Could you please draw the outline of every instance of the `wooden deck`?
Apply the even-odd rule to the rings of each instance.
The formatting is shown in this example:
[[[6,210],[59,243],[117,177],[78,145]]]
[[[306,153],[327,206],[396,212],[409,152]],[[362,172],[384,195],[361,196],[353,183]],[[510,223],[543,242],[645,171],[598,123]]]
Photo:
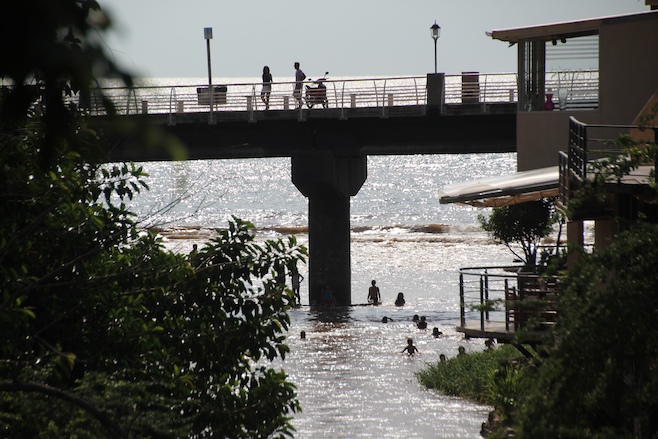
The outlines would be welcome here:
[[[478,321],[466,321],[464,326],[457,326],[456,331],[462,333],[468,338],[490,338],[495,339],[499,343],[508,343],[516,340],[526,343],[542,343],[551,332],[544,329],[527,330],[523,329],[514,330],[514,325],[507,327],[505,322],[495,321],[484,321],[484,326]]]
[[[502,343],[516,341],[527,343],[540,343],[552,335],[550,329],[557,323],[558,313],[559,286],[556,278],[541,276],[532,272],[523,272],[517,267],[484,267],[471,269],[467,268],[461,270],[460,287],[461,318],[456,330],[469,338],[490,338]],[[474,313],[465,311],[480,308],[480,311]]]

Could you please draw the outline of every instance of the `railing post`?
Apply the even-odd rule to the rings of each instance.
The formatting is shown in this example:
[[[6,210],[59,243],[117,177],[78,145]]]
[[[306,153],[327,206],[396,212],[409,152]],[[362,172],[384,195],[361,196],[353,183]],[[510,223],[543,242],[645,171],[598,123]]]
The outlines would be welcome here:
[[[587,144],[588,140],[587,131],[587,125],[582,124],[580,128],[581,136],[580,140],[582,167],[582,171],[583,181],[587,180],[587,164],[588,160],[587,155]]]
[[[481,306],[480,313],[480,327],[481,331],[485,331],[485,322],[484,315],[485,313],[482,307],[484,303],[484,279],[482,275],[480,275],[480,308]]]
[[[525,295],[525,288],[521,278],[517,279],[518,285],[518,298],[519,302],[518,303],[519,315],[518,319],[515,318],[515,329],[518,325],[518,327],[525,328],[525,317],[526,319],[524,307]]]
[[[383,118],[387,118],[388,116],[385,103],[384,98],[386,94],[386,80],[384,80],[384,86],[382,92],[382,98],[381,103],[382,113],[381,117]]]
[[[174,110],[173,108],[174,102],[177,98],[176,91],[175,87],[171,87],[170,91],[169,102],[169,106],[168,125],[171,125],[169,126],[175,125]]]
[[[481,104],[482,112],[485,113],[487,112],[487,105],[486,101],[487,97],[487,77],[488,76],[484,75],[484,83],[482,84],[481,95]]]
[[[299,108],[298,121],[305,121],[305,119],[303,109],[303,97],[302,95],[302,99],[299,104]]]
[[[253,105],[254,101],[253,96],[246,96],[245,95],[248,114],[248,121],[251,123],[255,122]]]
[[[489,295],[489,284],[488,280],[489,280],[487,272],[487,269],[485,269],[485,273],[484,275],[485,277],[484,282],[485,280],[484,290],[485,298],[485,302],[487,305],[485,314],[486,320],[489,320],[489,311],[488,307]]]
[[[465,309],[464,286],[464,280],[463,273],[460,272],[459,280],[460,302],[460,321],[461,327],[465,327]]]
[[[341,104],[340,119],[342,120],[346,120],[347,118],[347,114],[346,116],[344,97],[345,99],[345,81],[343,81],[342,84],[341,95],[340,100]],[[337,91],[336,93],[335,91],[337,103],[338,102]],[[334,91],[335,89],[335,83],[334,85]]]
[[[135,107],[135,114],[137,114],[138,110],[136,92],[134,88],[130,88],[128,92],[126,108],[126,113],[124,114],[129,115],[130,111],[131,97],[133,98],[133,102]]]
[[[658,142],[658,127],[654,127],[653,130],[654,138],[653,142],[655,143]],[[654,173],[657,167],[658,169],[658,156],[656,156],[654,160]]]
[[[416,98],[416,105],[420,105],[419,98],[418,89],[416,81],[416,78],[413,78],[414,84],[414,90]]]
[[[504,294],[505,306],[505,327],[506,331],[509,331],[510,321],[510,315],[508,307],[509,305],[507,302],[508,297],[509,285],[508,279],[504,279]]]

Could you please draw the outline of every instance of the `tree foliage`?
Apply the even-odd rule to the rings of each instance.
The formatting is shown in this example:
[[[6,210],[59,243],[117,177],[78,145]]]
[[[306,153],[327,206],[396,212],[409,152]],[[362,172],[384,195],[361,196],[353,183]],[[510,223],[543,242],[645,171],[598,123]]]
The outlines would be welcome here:
[[[506,245],[510,251],[527,265],[535,265],[537,257],[538,246],[542,238],[546,237],[550,233],[553,222],[554,209],[552,200],[546,199],[541,199],[524,203],[492,208],[492,214],[487,218],[482,215],[478,215],[478,219],[483,229],[491,234],[493,238]],[[523,256],[519,255],[513,245],[521,246]]]
[[[656,325],[658,318],[658,278],[654,275],[658,261],[658,225],[638,223],[631,229],[620,234],[610,248],[586,257],[580,265],[570,268],[560,293],[560,318],[557,335],[559,342],[552,354],[541,366],[535,388],[525,404],[521,419],[523,437],[585,437],[612,438],[635,437],[636,422],[642,424],[653,438],[658,432],[655,416],[658,411],[658,332]]]
[[[658,279],[655,275],[655,268],[658,264],[658,225],[655,221],[655,211],[650,202],[633,222],[618,220],[621,231],[614,239],[610,247],[582,256],[578,264],[570,267],[561,283],[560,294],[560,318],[556,330],[557,344],[551,348],[551,354],[538,370],[537,379],[518,417],[521,437],[614,438],[658,437],[658,423],[654,414],[658,412],[658,330],[655,324],[658,318]],[[599,206],[605,199],[605,187],[646,163],[655,164],[658,148],[655,142],[637,142],[625,134],[614,143],[624,152],[591,163],[593,178],[584,185],[569,202],[569,211],[573,213],[586,206]],[[651,169],[649,186],[655,190],[655,169]],[[652,198],[647,194],[645,201]]]
[[[11,88],[3,87],[0,99],[0,115],[5,130],[23,128],[25,115],[31,112],[40,116],[43,127],[39,148],[39,158],[42,168],[59,154],[59,150],[65,142],[76,142],[76,126],[70,100],[62,98],[76,95],[89,96],[90,89],[95,86],[97,77],[116,77],[131,86],[131,77],[121,72],[105,54],[101,35],[110,26],[110,21],[95,0],[29,0],[17,2],[6,2],[0,17],[0,35],[5,43],[1,50],[0,76],[10,84]],[[102,103],[112,112],[112,103],[105,98]]]
[[[0,366],[0,434],[4,437],[265,437],[290,435],[290,414],[300,409],[294,386],[283,371],[271,368],[268,361],[288,353],[284,340],[293,293],[272,281],[276,266],[290,266],[306,258],[306,248],[298,246],[294,237],[257,243],[252,223],[235,218],[217,236],[191,256],[167,252],[156,236],[141,228],[124,203],[148,188],[145,170],[133,164],[101,165],[106,140],[67,98],[88,88],[96,71],[120,73],[105,59],[94,34],[103,30],[106,23],[95,1],[37,0],[9,3],[3,10],[3,21],[10,17],[19,33],[15,48],[5,44],[0,73],[13,84],[0,94]]]
[[[655,275],[655,268],[658,264],[658,228],[655,205],[656,193],[645,192],[639,203],[637,218],[616,218],[619,231],[609,247],[581,256],[578,263],[570,266],[560,284],[560,318],[555,330],[555,344],[548,347],[546,358],[534,374],[533,385],[528,387],[523,404],[515,415],[518,437],[539,438],[619,438],[658,437],[658,423],[655,416],[658,411],[658,340],[658,279]],[[569,213],[578,213],[581,208],[599,207],[606,198],[606,188],[644,164],[655,165],[658,152],[656,142],[638,142],[627,136],[621,136],[616,144],[622,152],[592,163],[589,170],[593,175],[569,202]],[[655,190],[655,168],[649,174],[649,186]]]
[[[653,166],[647,175],[648,187],[656,193],[658,189],[656,178],[655,161],[658,154],[658,142],[638,142],[629,135],[624,134],[614,141],[614,146],[624,152],[611,154],[591,162],[587,165],[588,178],[576,192],[571,195],[567,206],[570,218],[577,217],[582,210],[590,212],[603,209],[606,202],[606,187],[619,181],[625,176],[636,170],[642,165],[648,165]],[[648,117],[653,118],[658,112],[658,104],[653,107]],[[643,131],[649,129],[646,127],[640,127]]]

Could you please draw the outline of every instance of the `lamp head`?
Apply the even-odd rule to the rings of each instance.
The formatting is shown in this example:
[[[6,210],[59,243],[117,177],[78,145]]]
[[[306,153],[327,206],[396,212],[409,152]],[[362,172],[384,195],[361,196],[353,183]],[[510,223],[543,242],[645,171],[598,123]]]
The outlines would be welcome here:
[[[441,29],[439,25],[436,22],[430,27],[431,35],[434,40],[436,40],[439,38]]]

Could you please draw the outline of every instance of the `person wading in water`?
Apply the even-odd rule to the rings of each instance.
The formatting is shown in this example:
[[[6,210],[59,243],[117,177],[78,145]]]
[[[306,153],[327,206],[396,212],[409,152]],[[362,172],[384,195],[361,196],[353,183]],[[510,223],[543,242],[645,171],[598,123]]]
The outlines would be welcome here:
[[[372,304],[379,304],[381,301],[380,291],[378,287],[376,285],[376,281],[372,279],[371,284],[371,285],[368,292],[368,302]]]

